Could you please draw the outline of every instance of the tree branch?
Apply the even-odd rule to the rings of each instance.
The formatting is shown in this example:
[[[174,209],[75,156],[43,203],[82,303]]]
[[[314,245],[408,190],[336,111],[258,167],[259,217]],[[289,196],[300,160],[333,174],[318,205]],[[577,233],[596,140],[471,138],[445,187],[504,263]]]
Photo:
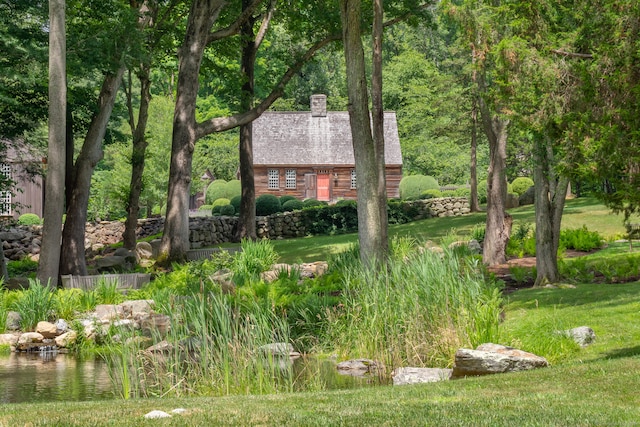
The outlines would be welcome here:
[[[249,19],[257,7],[261,4],[263,0],[255,0],[250,6],[241,13],[237,20],[225,28],[220,29],[209,34],[206,43],[207,45],[215,41],[223,39],[237,34],[240,30],[241,25]]]
[[[550,49],[551,52],[565,57],[570,57],[579,58],[592,59],[593,55],[589,53],[580,53],[568,52],[556,49]]]
[[[266,14],[263,19],[259,30],[256,36],[254,44],[255,48],[258,49],[265,37],[276,6],[277,0],[271,0]]]

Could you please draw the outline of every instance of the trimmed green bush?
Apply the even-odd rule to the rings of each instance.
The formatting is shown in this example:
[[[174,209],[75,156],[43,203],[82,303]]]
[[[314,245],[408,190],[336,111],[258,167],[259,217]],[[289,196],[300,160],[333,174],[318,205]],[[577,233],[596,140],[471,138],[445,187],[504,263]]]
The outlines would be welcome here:
[[[241,184],[239,180],[223,181],[225,180],[214,180],[209,186],[206,191],[205,202],[208,204],[213,204],[214,201],[221,198],[228,199],[241,195]]]
[[[420,196],[420,199],[424,199],[439,198],[443,196],[441,191],[438,189],[430,189],[423,191]]]
[[[32,213],[25,213],[27,214],[22,214],[18,219],[18,224],[23,225],[40,225],[41,221],[40,217],[36,214]]]
[[[198,211],[208,211],[212,210],[213,206],[212,205],[208,205],[204,204],[206,205],[201,205],[198,209]]]
[[[401,199],[406,200],[417,200],[425,190],[434,189],[439,189],[439,185],[436,179],[430,176],[420,175],[411,175],[403,178],[400,183],[399,190]]]
[[[234,197],[230,199],[230,205],[232,205],[237,213],[238,212],[240,211],[241,200],[241,196],[239,194],[238,196],[234,196]]]
[[[307,199],[303,201],[303,206],[304,208],[321,206],[325,206],[328,204],[325,202],[314,199]]]
[[[220,211],[223,205],[217,205],[212,207],[212,215],[220,215]]]
[[[526,177],[519,177],[515,178],[511,184],[510,192],[514,193],[520,196],[526,192],[530,187],[534,185],[533,179]]]
[[[282,207],[281,208],[280,200],[276,196],[268,194],[260,195],[256,200],[256,215],[260,216],[264,216],[273,214],[281,211]]]
[[[283,207],[285,203],[290,200],[297,200],[297,198],[293,196],[289,195],[285,195],[280,197],[280,202]]]
[[[227,216],[231,216],[235,215],[236,211],[234,207],[232,205],[228,204],[224,205],[223,204],[220,208],[220,215]]]
[[[282,210],[286,212],[297,210],[301,210],[303,207],[303,202],[299,200],[295,199],[291,199],[293,200],[288,200],[283,204],[282,205]]]
[[[212,207],[229,205],[230,204],[230,200],[226,198],[219,198],[213,202]]]

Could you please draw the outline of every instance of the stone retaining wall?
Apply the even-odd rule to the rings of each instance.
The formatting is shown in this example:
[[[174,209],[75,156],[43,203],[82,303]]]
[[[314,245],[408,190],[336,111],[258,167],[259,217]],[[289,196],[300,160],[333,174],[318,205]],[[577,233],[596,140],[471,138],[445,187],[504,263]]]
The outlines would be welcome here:
[[[213,216],[215,217],[191,217],[189,227],[191,248],[196,249],[231,241],[238,222],[238,217]],[[40,252],[42,226],[14,226],[3,226],[0,236],[6,258],[18,260],[28,256],[37,256]],[[255,219],[258,238],[279,239],[305,236],[306,232],[300,211],[275,214]],[[415,212],[414,220],[436,217],[458,216],[469,212],[468,200],[463,197],[446,197],[442,198],[406,202]],[[124,223],[118,221],[112,222],[103,221],[98,223],[88,223],[85,232],[85,247],[88,252],[95,253],[105,246],[120,242],[124,227]],[[164,225],[164,218],[139,219],[136,233],[139,238],[148,237],[162,232]]]

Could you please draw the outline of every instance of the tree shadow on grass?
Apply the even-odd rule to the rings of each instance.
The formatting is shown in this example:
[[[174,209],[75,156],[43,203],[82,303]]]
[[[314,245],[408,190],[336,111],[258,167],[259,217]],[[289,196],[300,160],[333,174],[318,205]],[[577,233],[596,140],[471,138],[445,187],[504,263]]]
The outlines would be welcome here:
[[[630,357],[640,355],[640,345],[637,346],[624,348],[611,351],[605,354],[604,359],[614,359]]]

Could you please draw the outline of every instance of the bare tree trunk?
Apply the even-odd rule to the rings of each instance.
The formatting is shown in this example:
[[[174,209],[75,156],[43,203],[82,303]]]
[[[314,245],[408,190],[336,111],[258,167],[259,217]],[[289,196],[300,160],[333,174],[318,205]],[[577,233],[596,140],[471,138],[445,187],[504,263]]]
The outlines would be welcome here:
[[[183,261],[189,248],[189,218],[188,214],[192,164],[192,156],[197,138],[195,110],[199,84],[198,82],[203,52],[206,46],[209,32],[218,15],[225,4],[224,0],[194,0],[191,6],[184,41],[179,50],[179,67],[176,102],[173,124],[172,146],[169,176],[166,217],[159,258],[161,264],[176,261]]]
[[[348,105],[357,176],[358,226],[358,232],[361,258],[364,264],[370,267],[375,265],[376,261],[385,260],[387,242],[382,242],[382,236],[387,234],[381,216],[380,198],[378,193],[380,180],[376,152],[372,135],[368,104],[367,87],[363,48],[360,34],[361,0],[340,0],[347,77]]]
[[[379,251],[385,255],[388,250],[388,219],[386,185],[386,172],[385,151],[384,128],[384,112],[382,96],[382,53],[383,31],[383,17],[384,13],[383,0],[374,0],[374,18],[372,40],[373,47],[371,88],[372,104],[373,137],[376,159],[376,166],[378,173],[377,191],[380,222],[380,243],[382,246]],[[380,261],[385,261],[381,257]]]
[[[127,213],[123,235],[123,246],[131,251],[136,248],[136,230],[138,221],[139,211],[140,197],[142,190],[146,151],[148,144],[146,137],[146,130],[148,118],[148,111],[151,98],[150,88],[151,84],[150,77],[150,69],[147,64],[143,64],[140,69],[139,78],[141,86],[140,91],[140,103],[137,126],[135,123],[131,99],[132,95],[130,89],[127,93],[130,124],[133,136],[132,159],[131,157],[132,170],[129,193],[126,207]]]
[[[252,122],[240,126],[239,155],[241,190],[241,200],[238,225],[236,236],[238,240],[245,239],[257,240],[255,223],[256,219],[255,188],[253,162]],[[241,35],[243,42],[241,65],[241,72],[244,77],[244,83],[241,90],[241,111],[248,111],[253,107],[254,95],[254,86],[255,64],[257,49],[253,27],[256,19],[252,17],[241,26]],[[245,10],[251,4],[251,0],[242,0],[242,6]]]
[[[2,282],[6,282],[9,278],[7,267],[7,265],[4,254],[3,245],[4,241],[0,241],[0,275],[1,273],[0,279]]]
[[[43,283],[48,283],[52,286],[57,286],[58,280],[61,249],[62,223],[65,197],[66,117],[66,44],[65,21],[65,0],[49,0],[49,7],[50,22],[49,27],[49,126],[48,149],[48,168],[46,182],[46,196],[44,210],[43,238],[37,277]],[[4,255],[0,254],[3,258],[4,265]]]
[[[98,112],[91,122],[80,153],[76,161],[75,170],[75,178],[70,203],[67,209],[67,216],[62,235],[62,245],[63,249],[60,264],[61,274],[86,275],[87,273],[84,241],[88,202],[90,191],[92,173],[96,165],[103,157],[102,143],[115,101],[118,90],[126,67],[122,66],[117,72],[106,76],[98,99]]]
[[[555,283],[559,281],[560,277],[557,260],[557,255],[562,214],[565,202],[569,181],[566,177],[555,177],[553,151],[551,144],[539,135],[534,140],[534,172],[536,227],[536,275],[535,286],[542,286],[549,283]]]
[[[470,212],[478,212],[480,211],[478,195],[477,168],[477,127],[478,123],[477,114],[478,110],[477,103],[477,98],[474,94],[472,98],[472,114],[471,145],[470,149],[471,153],[470,176]]]
[[[496,115],[492,115],[483,99],[479,99],[484,130],[489,141],[490,155],[490,163],[488,173],[487,204],[487,213],[485,237],[483,248],[483,262],[489,266],[506,263],[506,249],[510,235],[513,220],[511,216],[506,213],[507,185],[506,174],[506,148],[509,120]]]

